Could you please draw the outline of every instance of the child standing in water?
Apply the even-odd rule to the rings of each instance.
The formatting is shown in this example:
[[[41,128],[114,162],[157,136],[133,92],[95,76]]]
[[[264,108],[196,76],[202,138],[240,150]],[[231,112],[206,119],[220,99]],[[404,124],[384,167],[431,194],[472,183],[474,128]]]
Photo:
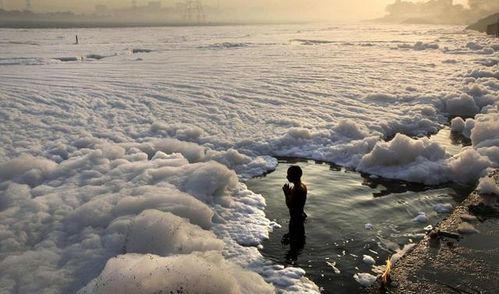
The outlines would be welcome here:
[[[288,208],[290,216],[289,227],[289,233],[283,236],[283,243],[295,242],[305,238],[304,222],[307,216],[304,211],[307,195],[307,186],[300,181],[303,173],[301,168],[298,166],[291,166],[287,172],[287,180],[294,185],[292,187],[288,182],[282,187],[285,197],[285,201]]]

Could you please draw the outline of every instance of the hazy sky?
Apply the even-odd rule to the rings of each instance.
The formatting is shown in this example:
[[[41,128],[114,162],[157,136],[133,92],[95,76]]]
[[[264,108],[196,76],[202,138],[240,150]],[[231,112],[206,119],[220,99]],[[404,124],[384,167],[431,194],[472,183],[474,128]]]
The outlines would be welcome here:
[[[295,18],[314,18],[334,20],[358,20],[379,17],[385,15],[385,9],[386,5],[394,2],[394,0],[202,0],[203,4],[215,6],[218,2],[221,8],[232,9],[236,9],[242,14],[246,11],[249,13],[262,13],[267,15],[286,16],[292,19]],[[96,4],[105,4],[111,8],[120,8],[130,6],[133,0],[88,0],[82,1],[60,0],[32,0],[33,11],[64,11],[71,10],[77,12],[93,12]],[[3,4],[6,9],[23,9],[26,5],[26,0],[3,0]],[[163,6],[170,6],[183,0],[162,0]],[[138,5],[145,5],[149,0],[136,0]],[[464,3],[468,0],[454,0],[455,3]]]

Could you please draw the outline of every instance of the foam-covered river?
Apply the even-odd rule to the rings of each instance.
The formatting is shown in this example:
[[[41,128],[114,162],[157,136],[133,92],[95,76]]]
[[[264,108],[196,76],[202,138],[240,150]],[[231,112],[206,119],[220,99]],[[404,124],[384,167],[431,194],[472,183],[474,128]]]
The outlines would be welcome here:
[[[69,29],[0,29],[0,293],[199,293],[318,293],[323,282],[331,280],[351,282],[353,275],[368,271],[358,258],[370,249],[379,253],[376,263],[385,257],[381,239],[403,243],[416,239],[422,226],[411,221],[422,210],[433,224],[441,217],[432,209],[436,203],[455,203],[447,188],[436,188],[451,182],[473,185],[499,162],[499,44],[497,39],[456,26],[352,24],[348,25],[302,24],[296,25]],[[281,254],[271,257],[279,234],[272,219],[284,223],[279,211],[280,201],[281,168],[261,181],[264,190],[248,189],[245,181],[275,169],[278,157],[293,157],[329,162],[377,177],[423,184],[433,188],[416,192],[409,186],[387,187],[389,194],[379,198],[388,182],[376,185],[377,179],[307,162],[305,174],[311,190],[308,206],[311,213],[306,251],[299,258],[299,267],[283,267]],[[457,151],[443,141],[426,138],[450,124],[454,138],[466,137],[468,147]],[[339,267],[340,274],[327,273],[322,267],[327,257]],[[303,258],[313,247],[319,258]],[[365,223],[372,223],[373,230],[364,230]]]

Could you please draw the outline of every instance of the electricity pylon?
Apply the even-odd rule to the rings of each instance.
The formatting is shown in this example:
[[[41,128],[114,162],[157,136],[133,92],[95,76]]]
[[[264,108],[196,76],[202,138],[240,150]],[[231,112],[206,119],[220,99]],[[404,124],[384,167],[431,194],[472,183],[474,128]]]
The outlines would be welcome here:
[[[199,23],[205,22],[206,19],[201,1],[202,0],[185,0],[184,5],[185,5],[184,9],[184,21],[190,22],[194,22],[195,21]]]

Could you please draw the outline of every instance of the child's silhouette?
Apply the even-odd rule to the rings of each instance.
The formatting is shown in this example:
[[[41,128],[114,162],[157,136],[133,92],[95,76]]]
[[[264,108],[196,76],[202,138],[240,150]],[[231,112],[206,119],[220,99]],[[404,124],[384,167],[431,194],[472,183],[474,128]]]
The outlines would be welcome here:
[[[289,183],[287,183],[282,187],[285,197],[286,204],[289,210],[290,217],[288,234],[284,235],[282,241],[284,243],[290,243],[301,242],[305,237],[304,222],[307,216],[304,211],[307,195],[307,186],[300,181],[303,173],[301,168],[298,166],[291,166],[287,172],[287,180],[293,184],[291,187]]]

